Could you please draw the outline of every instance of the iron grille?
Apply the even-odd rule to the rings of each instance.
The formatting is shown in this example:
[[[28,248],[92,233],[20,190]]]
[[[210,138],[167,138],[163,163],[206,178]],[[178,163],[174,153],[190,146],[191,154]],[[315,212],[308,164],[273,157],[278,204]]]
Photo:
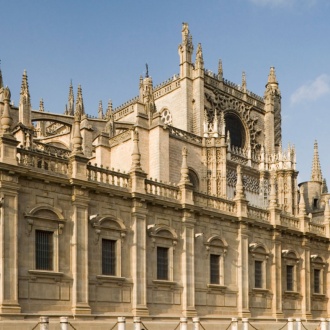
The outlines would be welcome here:
[[[112,275],[112,276],[116,275],[116,240],[102,239],[102,274],[105,275]]]
[[[40,230],[36,230],[35,235],[35,245],[36,265],[36,269],[43,270],[53,270],[53,232]]]

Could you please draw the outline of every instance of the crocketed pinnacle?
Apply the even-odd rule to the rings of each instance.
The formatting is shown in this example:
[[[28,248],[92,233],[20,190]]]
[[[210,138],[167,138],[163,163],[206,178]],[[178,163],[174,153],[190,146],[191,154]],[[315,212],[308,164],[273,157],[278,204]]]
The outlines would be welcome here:
[[[204,69],[204,64],[202,48],[201,44],[199,43],[197,47],[196,55],[195,66],[196,69]]]
[[[112,118],[113,116],[113,108],[112,101],[113,100],[109,99],[107,108],[106,113],[106,119],[108,120]]]
[[[39,106],[39,110],[40,112],[44,112],[44,103],[42,97],[40,100]]]
[[[71,79],[70,84],[69,91],[68,102],[67,115],[73,116],[74,114],[74,97],[72,81]]]
[[[223,60],[219,59],[218,66],[218,79],[221,80],[223,79],[223,70],[222,61]]]
[[[244,71],[242,73],[242,89],[245,93],[246,91],[246,86],[247,88],[246,83],[246,75]]]
[[[98,118],[101,119],[103,118],[103,109],[102,100],[99,101],[98,112]]]
[[[30,96],[28,82],[27,72],[28,71],[24,70],[22,78],[21,88],[20,93],[20,102],[26,104],[26,105],[30,105]]]
[[[318,148],[318,144],[316,140],[314,143],[314,151],[313,160],[311,177],[311,181],[322,182],[322,175],[320,163],[319,159]]]
[[[78,87],[76,103],[75,109],[75,113],[74,114],[79,120],[80,121],[82,116],[85,114],[84,109],[84,107],[82,95],[82,89],[80,85]]]
[[[270,70],[268,77],[268,84],[271,83],[271,84],[275,83],[276,84],[278,83],[276,78],[275,69],[274,67],[271,67]]]

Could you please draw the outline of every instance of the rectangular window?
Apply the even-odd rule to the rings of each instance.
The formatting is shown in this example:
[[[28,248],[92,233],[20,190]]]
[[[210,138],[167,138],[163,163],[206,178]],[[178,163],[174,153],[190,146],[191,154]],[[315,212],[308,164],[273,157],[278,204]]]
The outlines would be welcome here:
[[[170,249],[162,247],[157,247],[157,279],[164,280],[168,280],[168,268],[169,266],[168,251]]]
[[[286,268],[286,283],[287,281],[286,290],[289,291],[294,291],[294,266],[292,265],[287,265]]]
[[[219,255],[211,254],[210,257],[210,283],[213,284],[220,284],[220,257]]]
[[[321,293],[321,270],[319,269],[314,269],[314,293]]]
[[[115,276],[116,274],[116,240],[102,239],[102,274],[105,275],[110,275]]]
[[[36,269],[41,270],[53,270],[53,232],[40,230],[36,230],[35,235],[35,249],[36,265]]]
[[[255,288],[262,288],[263,286],[262,280],[263,282],[262,273],[262,268],[263,262],[258,260],[255,260]]]

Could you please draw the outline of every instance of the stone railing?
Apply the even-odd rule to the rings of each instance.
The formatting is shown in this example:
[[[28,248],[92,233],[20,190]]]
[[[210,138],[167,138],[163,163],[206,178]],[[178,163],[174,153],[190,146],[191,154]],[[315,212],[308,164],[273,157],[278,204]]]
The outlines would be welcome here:
[[[281,225],[289,228],[300,229],[300,223],[299,219],[296,218],[292,216],[282,215],[280,215],[280,221]]]
[[[200,207],[207,208],[213,208],[221,211],[233,213],[236,213],[236,207],[235,202],[221,198],[207,195],[208,194],[194,192],[194,201],[195,205]]]
[[[163,197],[177,200],[179,197],[179,189],[178,187],[173,185],[167,184],[160,182],[150,180],[152,179],[149,179],[145,180],[145,189],[147,194],[156,196],[161,197]]]
[[[87,167],[87,176],[89,181],[92,181],[97,182],[101,184],[107,185],[111,185],[123,188],[128,188],[129,186],[129,174],[114,171],[107,168],[99,167],[95,165],[88,164]]]
[[[17,148],[17,163],[22,166],[31,167],[42,170],[52,172],[58,174],[62,174],[66,176],[69,174],[69,163],[67,157],[61,157],[58,155],[52,155],[48,152],[43,151],[36,149],[34,150],[21,148]]]
[[[37,141],[34,141],[33,146],[34,144],[34,148],[40,151],[56,156],[65,157],[69,157],[71,151],[66,149],[54,146]]]
[[[251,206],[248,206],[248,218],[251,219],[259,221],[270,222],[270,214],[268,210],[266,210],[259,208]]]
[[[170,135],[183,139],[189,142],[195,143],[202,144],[203,138],[192,133],[187,132],[183,130],[176,128],[172,126],[168,126]]]
[[[322,224],[317,223],[313,222],[312,221],[309,225],[309,231],[312,233],[319,235],[324,236],[326,235],[325,226]]]

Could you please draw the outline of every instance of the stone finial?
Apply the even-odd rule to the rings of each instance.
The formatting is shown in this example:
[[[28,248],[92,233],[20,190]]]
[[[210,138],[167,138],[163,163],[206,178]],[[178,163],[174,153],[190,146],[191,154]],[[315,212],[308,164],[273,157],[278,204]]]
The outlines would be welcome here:
[[[42,98],[41,97],[39,104],[39,110],[40,112],[44,112],[44,103]]]
[[[227,137],[226,142],[227,142],[228,150],[232,149],[231,148],[231,142],[230,133],[228,129],[227,133]]]
[[[303,215],[302,216],[306,215],[306,206],[304,196],[304,188],[302,185],[300,188],[299,208],[299,215]]]
[[[113,118],[113,108],[112,101],[113,100],[109,99],[106,112],[106,116],[105,114],[107,120],[109,120]]]
[[[273,67],[271,67],[270,70],[268,77],[268,84],[278,84],[276,77],[275,68]]]
[[[235,197],[236,199],[240,199],[245,198],[244,189],[242,174],[242,170],[241,165],[237,165],[237,176],[236,189],[236,193]]]
[[[12,122],[13,121],[10,115],[10,107],[9,103],[10,103],[11,94],[10,89],[6,86],[3,90],[3,95],[4,109],[2,114],[1,119],[2,132],[5,134],[9,134]]]
[[[133,148],[131,156],[132,158],[131,171],[142,171],[141,162],[141,155],[139,149],[139,133],[137,128],[136,126],[132,132],[133,146]]]
[[[221,130],[221,135],[225,137],[226,123],[224,115],[224,113],[222,110],[220,113]]]
[[[23,125],[27,126],[31,126],[31,103],[29,90],[28,79],[26,70],[25,69],[22,78],[21,88],[20,92],[19,111],[19,120]]]
[[[314,150],[312,167],[311,180],[311,181],[318,182],[322,182],[322,173],[319,158],[318,148],[318,144],[316,140],[314,143]]]
[[[322,190],[321,188],[322,195],[324,193],[328,193],[328,189],[327,185],[326,180],[327,179],[323,178],[322,185]]]
[[[181,174],[180,183],[178,184],[191,184],[189,176],[189,171],[187,163],[187,158],[188,152],[187,147],[184,146],[182,149],[182,157]]]
[[[99,119],[103,119],[103,109],[102,100],[99,101],[98,112],[98,117]]]
[[[74,132],[72,140],[72,146],[73,144],[72,153],[74,155],[81,155],[83,154],[82,143],[82,138],[80,130],[80,122],[81,116],[79,115],[81,111],[77,111],[77,107],[76,109],[74,125]]]
[[[199,43],[197,47],[196,55],[195,66],[196,69],[202,69],[203,71],[204,67],[204,62],[203,58],[202,47],[200,43]]]
[[[223,68],[222,61],[223,60],[219,59],[218,66],[218,78],[219,80],[223,80]]]
[[[214,135],[213,135],[214,137],[218,137],[219,129],[219,122],[217,112],[215,108],[214,112],[213,125],[213,131]]]
[[[246,79],[246,75],[244,71],[242,73],[242,91],[245,92],[246,92],[247,88]]]
[[[80,122],[83,115],[85,114],[83,101],[82,94],[82,89],[80,85],[78,87],[77,93],[77,97],[76,102],[74,115],[75,117],[75,122],[76,120]]]
[[[68,105],[67,109],[66,114],[72,116],[74,115],[74,97],[72,81],[71,79],[70,83],[68,99]]]
[[[181,46],[186,47],[189,52],[192,52],[193,50],[192,37],[190,33],[188,23],[184,23],[186,22],[182,23],[182,41]]]

